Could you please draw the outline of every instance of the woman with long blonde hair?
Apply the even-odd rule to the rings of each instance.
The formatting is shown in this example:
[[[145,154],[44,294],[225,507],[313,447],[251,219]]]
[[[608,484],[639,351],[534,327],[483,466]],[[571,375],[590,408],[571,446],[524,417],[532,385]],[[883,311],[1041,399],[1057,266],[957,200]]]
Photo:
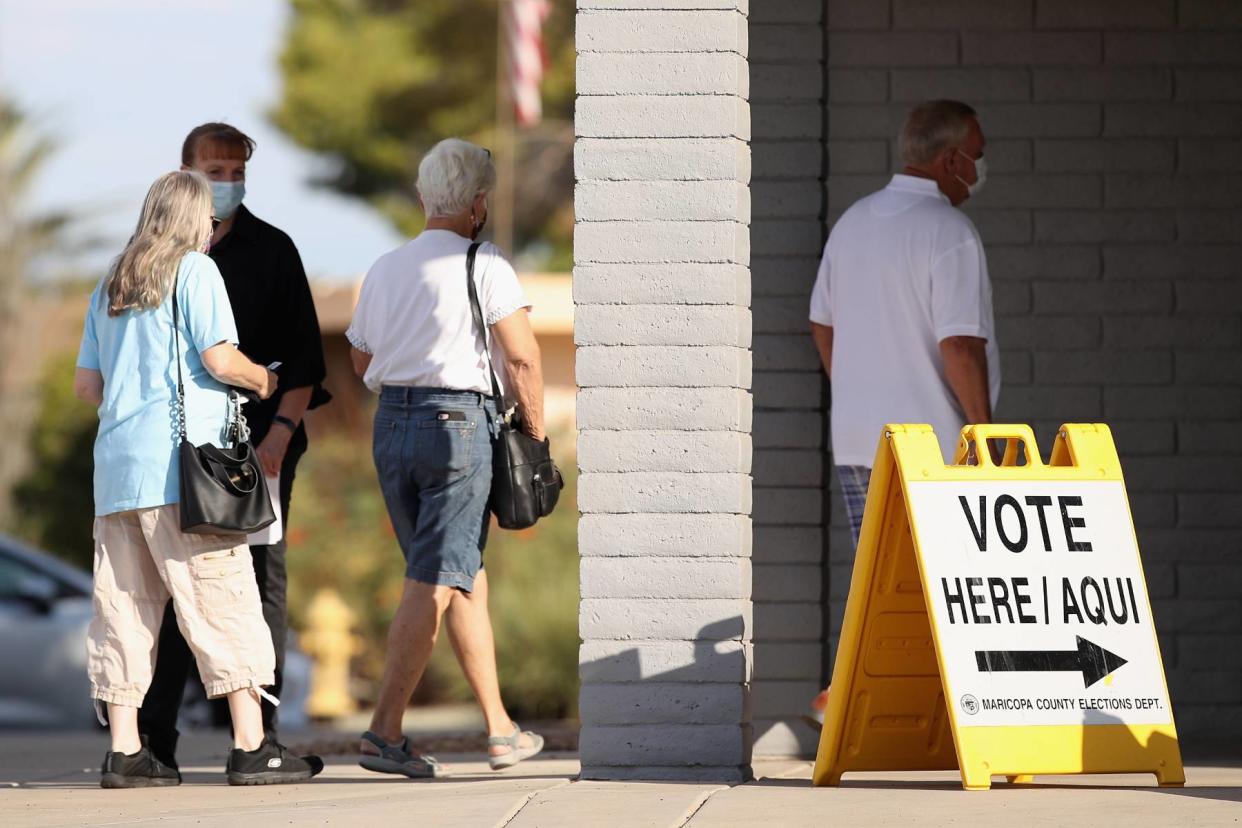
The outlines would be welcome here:
[[[264,736],[259,699],[273,682],[274,659],[244,536],[182,534],[179,519],[178,418],[183,413],[189,441],[226,447],[229,439],[229,386],[238,386],[268,397],[276,386],[276,375],[239,353],[232,310],[217,266],[203,253],[212,232],[212,194],[205,177],[183,171],[164,174],[150,187],[134,234],[90,299],[75,376],[75,393],[98,408],[100,426],[94,449],[94,611],[87,644],[92,697],[106,708],[112,743],[103,763],[101,785],[107,788],[179,785],[180,773],[157,760],[140,738],[136,715],[152,679],[155,649],[165,605],[171,596],[180,628],[193,649],[208,697],[227,697],[233,720],[235,741],[226,769],[230,784],[268,784],[306,780],[323,768],[317,757],[298,758]],[[176,388],[178,365],[184,374],[184,405],[179,413]],[[174,335],[174,301],[176,305],[179,337]]]

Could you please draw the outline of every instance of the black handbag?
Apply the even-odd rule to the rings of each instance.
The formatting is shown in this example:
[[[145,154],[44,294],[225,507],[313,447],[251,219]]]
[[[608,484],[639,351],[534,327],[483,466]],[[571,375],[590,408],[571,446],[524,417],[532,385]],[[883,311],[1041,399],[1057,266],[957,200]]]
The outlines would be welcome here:
[[[467,253],[467,284],[474,324],[481,334],[499,420],[499,434],[493,441],[493,476],[489,504],[501,528],[518,530],[531,527],[541,518],[549,515],[554,510],[564,483],[561,473],[551,458],[549,439],[537,440],[524,433],[516,417],[508,418],[503,410],[504,402],[491,359],[486,328],[475,285],[474,272],[478,243],[473,243]]]
[[[248,534],[269,526],[276,518],[269,493],[253,447],[243,433],[240,422],[236,424],[234,448],[223,449],[209,443],[196,447],[187,439],[184,390],[181,365],[177,284],[173,283],[173,321],[177,370],[177,416],[180,438],[179,455],[180,527],[182,532],[193,534]]]

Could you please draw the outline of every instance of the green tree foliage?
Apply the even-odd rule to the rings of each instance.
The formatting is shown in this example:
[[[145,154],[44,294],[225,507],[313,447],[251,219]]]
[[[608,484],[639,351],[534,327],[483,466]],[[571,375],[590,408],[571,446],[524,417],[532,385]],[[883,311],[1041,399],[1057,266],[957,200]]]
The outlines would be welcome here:
[[[404,232],[413,235],[423,226],[414,186],[419,158],[438,140],[458,135],[487,145],[495,141],[498,0],[292,0],[293,15],[280,61],[284,93],[271,118],[297,143],[330,159],[330,170],[319,183],[346,194],[367,200]],[[536,127],[518,131],[516,235],[518,249],[537,239],[566,250],[572,229],[572,122],[574,57],[572,0],[556,0],[543,31],[549,66],[543,84],[544,121]]]
[[[288,557],[290,618],[295,629],[306,629],[307,608],[319,589],[335,589],[357,615],[357,629],[362,646],[353,668],[364,685],[378,686],[387,652],[387,630],[402,595],[404,562],[385,509],[369,451],[359,451],[358,438],[336,433],[314,441],[300,467],[291,510]],[[484,557],[491,591],[489,603],[495,632],[500,679],[511,714],[520,719],[574,716],[577,704],[577,625],[578,569],[574,492],[571,481],[555,514],[531,530],[515,533],[492,528]],[[414,701],[468,701],[473,698],[454,658],[446,635],[441,638]],[[556,443],[571,444],[567,436]]]
[[[38,416],[31,437],[32,456],[28,473],[15,488],[13,521],[18,535],[35,545],[90,570],[93,558],[93,448],[99,417],[94,409],[76,399],[72,389],[76,355],[64,354],[48,361],[41,384]]]
[[[31,295],[31,272],[38,257],[54,249],[71,250],[66,233],[72,217],[64,211],[38,212],[31,210],[28,203],[34,184],[48,159],[55,152],[55,143],[32,124],[23,111],[0,91],[0,356],[0,430],[12,444],[0,454],[0,523],[12,527],[10,488],[27,466],[30,454],[25,445],[25,427],[32,418],[36,401],[26,387],[28,380],[19,376],[25,367],[12,358],[20,337],[29,336],[33,326],[38,324],[22,312]]]
[[[25,206],[38,175],[56,148],[53,140],[33,130],[23,111],[0,91],[0,346],[6,345],[5,337],[16,329],[15,315],[32,261],[37,256],[63,241],[63,231],[71,218],[66,212],[33,214]],[[0,359],[0,388],[3,388],[4,361]]]

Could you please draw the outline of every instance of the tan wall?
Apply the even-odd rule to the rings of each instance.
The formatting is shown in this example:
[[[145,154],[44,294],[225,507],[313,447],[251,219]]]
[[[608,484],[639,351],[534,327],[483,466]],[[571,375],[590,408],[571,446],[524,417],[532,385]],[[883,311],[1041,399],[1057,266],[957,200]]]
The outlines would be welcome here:
[[[308,415],[307,421],[312,437],[340,429],[361,434],[369,431],[375,398],[353,372],[349,354],[349,344],[342,333],[327,334],[323,337],[327,375],[325,386],[333,395],[333,403]],[[572,334],[544,334],[537,337],[542,351],[544,372],[546,416],[550,432],[572,431],[574,427],[574,347]]]
[[[524,274],[520,278],[533,307],[531,319],[543,356],[546,416],[550,432],[574,430],[574,401],[576,390],[571,282],[569,274]],[[368,431],[375,398],[354,374],[349,355],[349,345],[344,335],[356,303],[360,282],[341,285],[313,284],[313,289],[322,332],[328,376],[324,386],[334,395],[334,403],[308,415],[308,423],[312,436],[339,428],[361,433]]]
[[[9,344],[0,375],[0,426],[6,434],[18,436],[0,459],[0,522],[6,514],[8,490],[27,465],[26,438],[37,412],[37,387],[49,360],[77,352],[89,293],[75,288],[66,295],[35,295],[28,299],[17,332],[5,339]],[[312,284],[323,335],[327,375],[325,385],[335,398],[331,404],[309,414],[306,421],[313,437],[340,429],[360,435],[369,433],[374,397],[353,373],[344,331],[350,321],[360,282],[343,285]],[[535,308],[531,319],[543,353],[547,418],[551,431],[573,431],[575,382],[572,304],[568,274],[532,275],[521,277]]]

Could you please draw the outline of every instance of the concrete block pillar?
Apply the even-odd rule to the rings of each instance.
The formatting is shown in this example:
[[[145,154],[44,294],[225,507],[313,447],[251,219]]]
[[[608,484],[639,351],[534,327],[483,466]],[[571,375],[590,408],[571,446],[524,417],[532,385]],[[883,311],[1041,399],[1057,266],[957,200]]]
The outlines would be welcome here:
[[[579,0],[577,17],[576,210],[574,286],[577,343],[581,584],[581,756],[583,777],[599,779],[686,779],[736,782],[748,778],[751,749],[749,686],[751,671],[751,457],[750,170],[746,0]]]

